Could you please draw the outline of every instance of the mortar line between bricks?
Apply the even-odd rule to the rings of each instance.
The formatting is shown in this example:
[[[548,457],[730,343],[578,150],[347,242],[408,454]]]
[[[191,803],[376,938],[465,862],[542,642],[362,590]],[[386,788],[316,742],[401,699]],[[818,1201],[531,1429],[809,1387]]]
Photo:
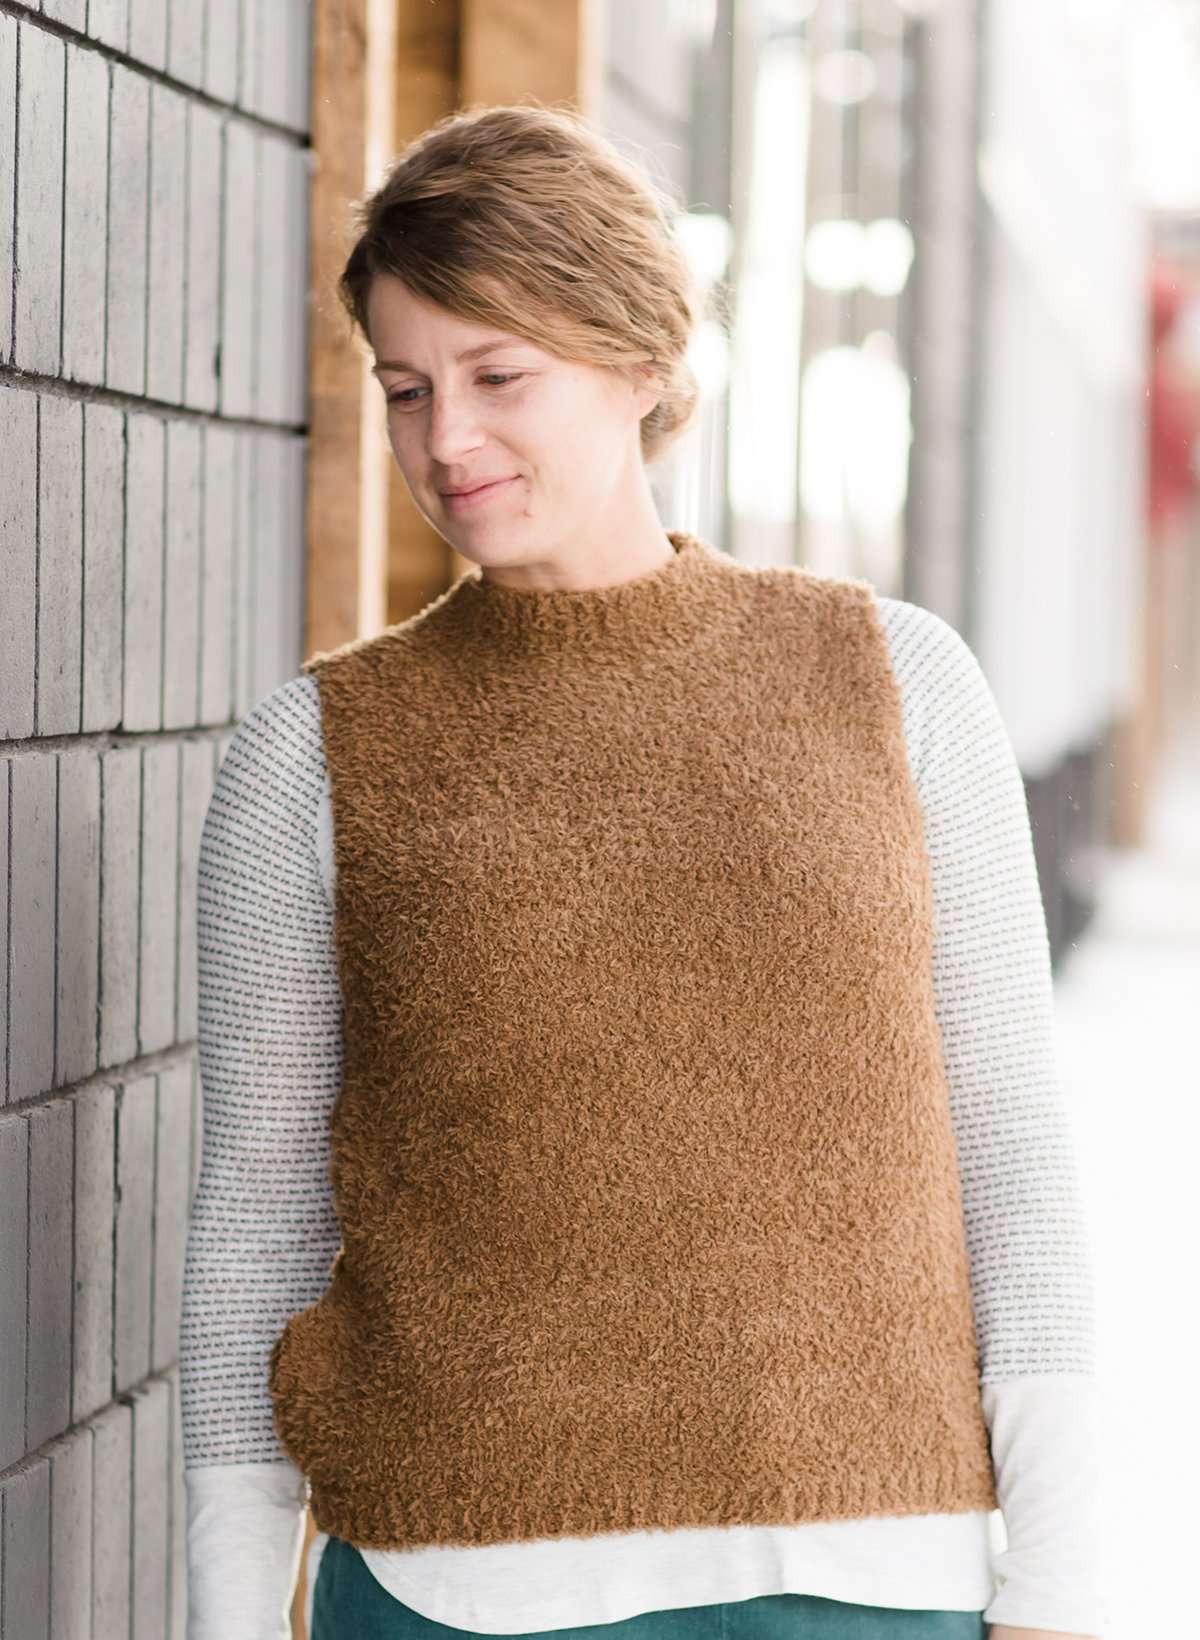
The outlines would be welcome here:
[[[171,1369],[167,1369],[163,1376],[167,1378],[167,1503],[165,1608],[169,1624],[174,1613],[175,1543],[177,1504],[177,1485],[175,1436],[176,1404],[176,1381],[169,1376]]]
[[[68,53],[64,46],[62,85],[62,163],[60,185],[59,268],[58,374],[64,374],[65,318],[65,278],[67,262],[66,246],[67,184],[68,125],[67,116],[68,92]]]
[[[182,144],[183,152],[182,175],[181,291],[180,329],[178,371],[178,379],[181,399],[186,397],[188,390],[189,314],[191,287],[190,268],[191,250],[192,133],[193,123],[191,106],[186,106],[183,112],[182,125]]]
[[[34,519],[33,541],[34,545],[34,628],[32,704],[33,714],[33,736],[37,738],[39,731],[39,688],[41,636],[40,628],[41,488],[41,458],[42,436],[41,395],[37,394],[34,403],[35,456],[33,481]]]
[[[29,1452],[29,1381],[30,1325],[32,1274],[31,1222],[32,1216],[32,1166],[33,1132],[32,1124],[25,1122],[26,1173],[26,1211],[25,1304],[23,1379],[22,1445],[27,1457]]]
[[[230,572],[227,593],[230,614],[229,619],[230,638],[229,661],[225,698],[232,718],[237,716],[239,702],[242,697],[241,682],[242,677],[240,645],[242,641],[242,630],[240,589],[242,582],[244,548],[241,535],[242,509],[242,441],[237,441],[232,451],[232,471],[233,507],[230,531]]]
[[[85,1640],[92,1640],[95,1627],[95,1591],[97,1584],[97,1533],[95,1527],[97,1515],[96,1453],[97,1445],[94,1425],[86,1432],[90,1443],[88,1493],[90,1518],[87,1536],[87,1559],[90,1584],[89,1591],[89,1617],[88,1630]]]
[[[17,338],[17,286],[19,275],[17,227],[20,180],[21,133],[21,99],[22,65],[21,58],[22,30],[18,25],[14,31],[13,185],[11,240],[13,256],[12,283],[10,294],[10,353],[12,358],[16,358]]]
[[[104,215],[104,251],[102,337],[99,366],[102,373],[107,375],[110,305],[108,298],[110,269],[111,229],[113,77],[111,64],[105,63],[105,186]]]
[[[103,1021],[107,999],[105,982],[106,966],[104,959],[105,941],[105,891],[106,887],[105,852],[107,838],[106,811],[108,797],[105,759],[101,754],[97,759],[99,811],[98,818],[97,861],[97,928],[96,983],[94,1014],[94,1066],[99,1067],[102,1061]]]
[[[88,556],[88,419],[85,408],[81,407],[79,419],[80,427],[80,498],[79,547],[80,599],[79,634],[79,667],[78,688],[79,716],[77,731],[81,733],[86,720],[87,702],[85,698],[86,682]]]
[[[198,1038],[193,1037],[186,1040],[112,1066],[106,1066],[73,1083],[45,1090],[0,1108],[0,1125],[16,1114],[25,1117],[40,1107],[69,1098],[74,1101],[94,1088],[114,1088],[146,1076],[194,1062]]]
[[[168,667],[167,643],[168,627],[167,616],[168,604],[174,589],[174,578],[169,583],[170,561],[171,509],[168,504],[173,476],[172,453],[179,454],[176,446],[164,424],[161,493],[159,498],[160,574],[159,641],[160,653],[158,687],[158,726],[160,730],[166,729],[166,678]]]
[[[117,1394],[118,1307],[119,1268],[118,1260],[119,1242],[120,1192],[120,1140],[124,1086],[122,1080],[115,1080],[112,1104],[112,1212],[109,1236],[112,1277],[109,1296],[109,1356],[107,1389],[111,1405]]]
[[[13,971],[12,910],[12,776],[10,767],[5,784],[5,811],[3,816],[6,836],[5,856],[6,860],[5,949],[5,1030],[4,1037],[5,1059],[3,1084],[4,1106],[0,1108],[0,1114],[7,1108],[9,1092],[11,1088],[11,1006]]]
[[[156,173],[156,160],[160,160],[155,129],[155,114],[160,88],[151,83],[147,90],[145,126],[145,228],[142,261],[143,280],[142,345],[142,363],[139,398],[147,398],[151,378],[150,361],[151,317],[152,308],[157,319],[157,302],[153,300],[151,241],[155,225],[154,188]],[[112,224],[108,223],[107,234],[111,240]],[[106,375],[110,374],[106,360]]]
[[[150,1198],[149,1273],[149,1369],[152,1373],[156,1368],[155,1355],[157,1316],[156,1292],[158,1275],[158,1230],[159,1226],[158,1203],[160,1162],[159,1153],[162,1104],[162,1073],[155,1073],[152,1128],[152,1156]]]
[[[134,1007],[134,1039],[137,1059],[143,1057],[142,1006],[142,985],[143,939],[145,915],[145,864],[146,742],[144,741],[138,753],[137,856],[136,874],[137,892],[137,913],[134,943],[135,963]]]
[[[182,857],[183,841],[183,793],[186,769],[182,742],[177,742],[175,759],[176,773],[174,914],[175,938],[173,942],[174,952],[172,1033],[177,1040],[180,1020],[180,973],[183,941],[179,937],[183,904],[183,880],[184,874]]]
[[[129,1407],[129,1468],[127,1485],[128,1539],[130,1547],[127,1582],[128,1592],[128,1609],[131,1621],[131,1633],[136,1633],[140,1626],[138,1616],[136,1571],[139,1559],[137,1550],[138,1452],[139,1421],[135,1398],[138,1389],[145,1381],[144,1376],[137,1385],[130,1385],[119,1391],[118,1398]],[[116,1334],[114,1314],[114,1389],[115,1383]],[[117,1287],[115,1253],[114,1247],[114,1303]],[[114,1227],[118,1214],[114,1213]]]
[[[59,1041],[60,917],[59,899],[61,840],[61,785],[62,757],[54,752],[54,812],[53,883],[52,894],[53,916],[53,970],[51,1008],[52,1016],[52,1055],[51,1086],[57,1089],[60,1069]]]
[[[262,282],[263,239],[262,218],[263,168],[263,148],[261,144],[255,146],[253,157],[253,205],[252,210],[255,269],[250,292],[251,327],[249,371],[250,383],[250,403],[257,413],[261,408],[262,346],[261,324],[262,316]]]
[[[205,580],[207,561],[208,434],[203,432],[198,438],[197,469],[198,473],[196,523],[198,545],[196,582],[197,592],[197,646],[194,696],[192,704],[193,715],[198,720],[203,712],[204,700],[203,685],[206,630],[205,621]]]
[[[48,1626],[53,1622],[56,1588],[54,1566],[54,1546],[55,1534],[53,1530],[53,1524],[55,1517],[55,1481],[57,1468],[52,1451],[47,1450],[46,1466],[47,1518],[50,1529],[47,1534],[47,1618]],[[50,1442],[44,1443],[49,1448]]]
[[[224,398],[224,379],[226,364],[225,336],[224,332],[226,313],[227,200],[228,176],[228,126],[222,123],[218,135],[217,191],[218,197],[217,222],[217,259],[214,382],[216,404],[219,410]],[[239,20],[239,55],[240,51],[240,24]]]
[[[124,412],[121,417],[121,527],[120,544],[121,566],[120,639],[120,679],[118,700],[119,722],[124,724],[127,708],[126,698],[127,678],[127,621],[128,575],[129,477],[129,416]]]
[[[76,1285],[77,1275],[76,1258],[78,1201],[76,1183],[78,1163],[78,1106],[76,1099],[71,1098],[71,1227],[70,1326],[69,1349],[70,1356],[69,1383],[69,1406],[73,1408],[78,1365],[76,1357]]]
[[[0,740],[0,757],[14,759],[24,756],[37,756],[91,746],[101,752],[117,748],[137,745],[145,742],[158,743],[170,737],[206,740],[217,740],[237,724],[228,722],[173,727],[168,729],[152,728],[141,730],[99,729],[78,734],[68,732],[57,735]]]
[[[248,416],[231,416],[151,398],[120,390],[20,370],[0,362],[0,384],[54,396],[68,397],[142,413],[152,413],[166,419],[185,420],[247,432],[286,432],[308,437],[309,423],[280,423]]]

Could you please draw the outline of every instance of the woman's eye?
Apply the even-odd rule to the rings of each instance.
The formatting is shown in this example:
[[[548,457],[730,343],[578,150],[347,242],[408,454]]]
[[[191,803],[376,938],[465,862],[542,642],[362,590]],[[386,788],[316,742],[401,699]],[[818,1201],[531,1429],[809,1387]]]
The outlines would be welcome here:
[[[504,373],[498,372],[489,372],[482,378],[487,385],[504,386],[511,382],[519,379],[523,373],[519,372]],[[395,390],[386,396],[387,403],[410,403],[414,401],[407,395],[419,393],[423,389],[415,388]]]

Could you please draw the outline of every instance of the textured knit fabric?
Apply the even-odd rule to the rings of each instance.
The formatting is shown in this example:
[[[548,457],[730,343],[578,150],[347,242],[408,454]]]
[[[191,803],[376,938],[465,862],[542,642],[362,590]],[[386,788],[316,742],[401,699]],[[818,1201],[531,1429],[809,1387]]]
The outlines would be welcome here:
[[[698,1604],[642,1613],[599,1629],[594,1625],[547,1631],[528,1631],[518,1640],[534,1640],[550,1631],[557,1640],[985,1640],[982,1612],[907,1610],[791,1593],[780,1593],[715,1604]],[[369,1570],[359,1550],[335,1536],[320,1551],[310,1610],[309,1640],[455,1640],[463,1631],[432,1621],[386,1592]]]
[[[835,1522],[363,1553],[371,1572],[399,1598],[449,1626],[496,1634],[614,1621],[635,1613],[785,1590],[909,1608],[987,1606],[986,1620],[1093,1635],[1106,1631],[1098,1518],[1104,1438],[1098,1414],[1088,1242],[1078,1194],[1068,1109],[1058,1077],[1048,953],[1022,784],[1000,715],[978,663],[955,629],[917,604],[877,597],[901,694],[907,752],[922,805],[935,900],[934,981],[961,1171],[983,1387],[1008,1545],[990,1550],[986,1514],[879,1517]],[[328,1115],[341,1082],[342,1018],[333,949],[334,870],[331,816],[316,680],[301,674],[272,689],[241,721],[223,760],[203,828],[198,871],[199,1046],[204,1098],[204,1147],[185,1260],[180,1361],[188,1530],[190,1640],[285,1640],[307,1488],[273,1432],[266,1377],[267,1349],[287,1317],[320,1297],[340,1238],[330,1186]]]
[[[337,862],[336,945],[346,1024],[343,1085],[332,1119],[333,1181],[343,1239],[322,1299],[289,1321],[270,1358],[277,1432],[310,1483],[318,1527],[372,1549],[994,1507],[952,1124],[932,991],[932,906],[927,858],[887,645],[868,583],[745,565],[681,532],[668,562],[637,580],[565,595],[506,590],[472,572],[412,619],[307,662],[320,687]]]

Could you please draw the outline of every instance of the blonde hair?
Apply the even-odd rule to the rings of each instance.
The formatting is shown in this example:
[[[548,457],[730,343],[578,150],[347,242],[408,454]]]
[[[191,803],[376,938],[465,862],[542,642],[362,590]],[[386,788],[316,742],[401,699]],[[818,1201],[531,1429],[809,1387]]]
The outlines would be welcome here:
[[[698,399],[698,383],[685,357],[691,333],[701,314],[701,297],[673,229],[673,215],[682,208],[638,160],[628,157],[572,107],[531,102],[472,108],[444,117],[409,144],[392,164],[380,186],[355,205],[357,238],[339,280],[338,294],[351,319],[368,339],[367,302],[374,274],[392,273],[414,293],[466,319],[518,333],[562,357],[649,375],[662,396],[640,425],[643,460],[654,462],[692,420]]]

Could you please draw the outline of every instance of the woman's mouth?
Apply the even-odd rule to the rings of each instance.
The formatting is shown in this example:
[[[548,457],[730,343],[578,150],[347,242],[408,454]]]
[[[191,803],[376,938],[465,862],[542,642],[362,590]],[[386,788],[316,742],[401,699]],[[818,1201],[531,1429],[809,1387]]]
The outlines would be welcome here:
[[[508,478],[496,480],[465,492],[453,493],[442,492],[442,497],[448,509],[456,513],[466,511],[485,504],[505,490],[515,479],[515,475]]]

